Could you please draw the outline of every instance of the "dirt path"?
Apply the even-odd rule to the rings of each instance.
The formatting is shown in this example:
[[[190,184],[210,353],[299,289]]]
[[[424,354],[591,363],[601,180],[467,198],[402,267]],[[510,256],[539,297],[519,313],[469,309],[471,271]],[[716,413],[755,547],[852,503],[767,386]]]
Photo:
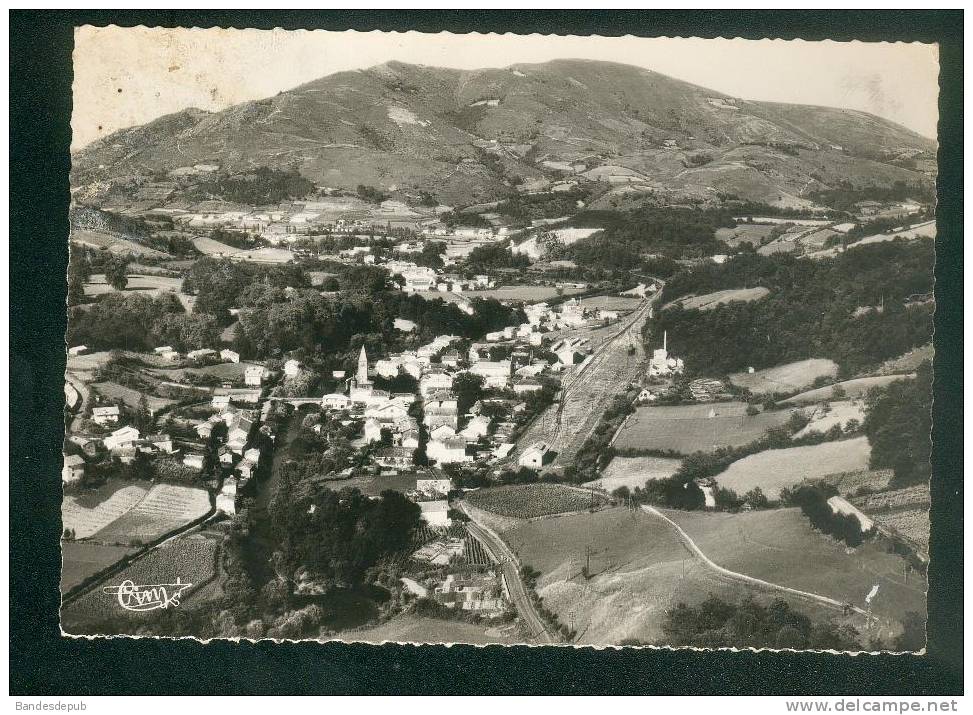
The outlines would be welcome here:
[[[860,608],[822,595],[787,587],[726,569],[713,562],[678,524],[650,505],[642,505],[642,510],[663,520],[677,532],[680,538],[686,545],[708,568],[725,577],[757,587],[781,592],[831,607],[843,610],[847,608],[852,610],[861,615],[868,616],[867,612]]]

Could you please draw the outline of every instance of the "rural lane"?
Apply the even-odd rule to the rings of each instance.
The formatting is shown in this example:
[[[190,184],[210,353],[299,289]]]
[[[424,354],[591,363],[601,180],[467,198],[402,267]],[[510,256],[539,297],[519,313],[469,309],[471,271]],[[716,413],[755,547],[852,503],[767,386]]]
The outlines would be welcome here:
[[[642,510],[659,518],[675,529],[681,539],[700,560],[710,569],[726,577],[751,585],[778,591],[809,600],[825,605],[839,608],[843,610],[847,607],[859,614],[867,616],[867,612],[859,607],[836,600],[829,597],[784,586],[753,577],[721,567],[710,559],[680,526],[657,509],[648,505],[641,505]]]
[[[511,599],[519,614],[523,617],[534,640],[540,643],[551,644],[557,642],[549,633],[546,625],[534,607],[519,573],[518,561],[513,553],[497,534],[487,527],[472,520],[473,516],[463,509],[471,519],[467,526],[472,536],[481,542],[500,564]]]

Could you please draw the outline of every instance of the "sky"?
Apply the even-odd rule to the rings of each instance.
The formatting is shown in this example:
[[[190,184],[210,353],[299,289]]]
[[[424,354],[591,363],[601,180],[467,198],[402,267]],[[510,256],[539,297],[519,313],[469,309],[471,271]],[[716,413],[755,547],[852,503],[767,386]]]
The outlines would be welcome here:
[[[743,99],[822,105],[868,111],[935,139],[938,116],[938,47],[916,43],[820,42],[773,40],[506,35],[260,30],[85,27],[75,29],[73,150],[108,134],[191,106],[215,112],[242,101],[260,99],[336,72],[370,67],[390,60],[459,69],[498,67],[563,58],[598,59],[637,65]]]

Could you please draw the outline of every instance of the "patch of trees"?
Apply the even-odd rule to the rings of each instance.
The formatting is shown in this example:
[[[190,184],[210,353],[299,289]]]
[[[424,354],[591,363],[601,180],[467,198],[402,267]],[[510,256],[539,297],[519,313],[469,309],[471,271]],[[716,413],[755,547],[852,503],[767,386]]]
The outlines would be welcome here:
[[[286,470],[281,474],[280,485],[269,508],[272,528],[280,549],[277,566],[278,572],[293,577],[299,569],[305,570],[326,589],[351,588],[362,584],[367,570],[377,564],[384,558],[401,552],[409,546],[413,531],[420,524],[420,508],[399,492],[387,490],[376,500],[369,499],[357,489],[347,488],[336,492],[314,482],[296,482]]]
[[[295,170],[280,170],[267,167],[259,167],[253,170],[232,175],[223,174],[197,185],[195,192],[200,198],[208,196],[217,196],[231,202],[248,205],[274,204],[283,201],[307,196],[315,190],[314,184]]]
[[[849,547],[856,547],[862,544],[866,535],[862,531],[860,521],[853,515],[833,511],[827,500],[838,493],[833,486],[822,483],[818,485],[804,485],[792,490],[782,490],[782,498],[785,502],[799,506],[814,528],[833,537],[839,541],[844,541]]]
[[[814,623],[806,614],[795,610],[784,600],[776,599],[767,607],[748,596],[737,604],[712,595],[695,607],[682,603],[667,611],[663,627],[664,637],[658,644],[663,645],[715,648],[720,647],[794,649],[813,649],[847,651],[861,649],[860,635],[853,627],[845,625],[839,626],[832,623]]]
[[[359,198],[369,203],[375,204],[379,204],[388,199],[388,195],[381,190],[373,186],[360,184],[357,187],[356,192]]]
[[[579,188],[573,188],[568,191],[531,194],[516,194],[498,204],[497,212],[516,221],[529,224],[533,220],[558,218],[572,215],[577,211],[578,201],[587,201],[590,192]]]
[[[492,228],[492,225],[478,213],[468,212],[464,212],[457,210],[440,214],[440,221],[445,225],[449,227],[454,227],[459,226],[477,228]]]
[[[931,444],[930,440],[933,372],[931,364],[927,361],[920,365],[914,379],[903,379],[870,391],[866,398],[866,415],[863,428],[871,446],[870,468],[875,469],[892,469],[894,473],[894,486],[899,487],[927,483],[931,475]]]
[[[853,374],[930,342],[932,334],[932,305],[904,306],[908,296],[933,291],[933,242],[892,241],[860,247],[829,259],[810,261],[783,255],[765,257],[752,253],[739,254],[722,265],[702,265],[675,275],[666,283],[662,298],[665,303],[683,296],[734,288],[767,287],[771,294],[757,301],[728,303],[708,311],[686,310],[678,306],[663,311],[653,320],[652,335],[668,330],[672,352],[691,356],[689,367],[700,374],[726,374],[752,366],[758,369],[810,358],[831,358],[839,364],[844,374]],[[858,307],[884,304],[884,310],[855,316]]]
[[[912,184],[899,180],[888,186],[869,186],[857,187],[849,181],[840,181],[836,188],[814,192],[807,196],[814,202],[842,211],[853,213],[857,210],[855,204],[863,201],[870,200],[884,203],[899,202],[910,199],[931,203],[935,201],[935,190],[933,186],[920,182]]]
[[[530,265],[528,257],[523,254],[515,254],[511,252],[507,240],[488,244],[474,248],[466,259],[466,266],[472,271],[476,272],[504,268],[524,268]]]
[[[423,245],[420,253],[413,255],[412,260],[416,265],[434,268],[442,268],[444,265],[443,258],[446,248],[445,243],[437,241],[426,241]]]
[[[307,275],[300,267],[291,264],[264,266],[209,257],[204,257],[193,264],[184,277],[182,292],[189,295],[197,295],[193,312],[213,315],[222,326],[230,322],[229,308],[243,307],[246,291],[251,290],[250,296],[258,295],[267,288],[283,289],[287,287],[306,287],[310,285]],[[257,288],[252,288],[256,284],[262,284]]]
[[[248,249],[267,244],[263,240],[244,231],[230,230],[216,227],[209,236],[216,241],[240,249]]]
[[[695,154],[687,156],[687,162],[689,167],[699,167],[711,163],[713,160],[713,155],[706,153]]]
[[[69,345],[85,345],[94,350],[123,349],[137,351],[148,351],[159,345],[157,327],[161,328],[161,321],[171,315],[184,314],[182,305],[173,293],[164,293],[154,298],[139,294],[109,294],[95,304],[70,309],[66,338]]]

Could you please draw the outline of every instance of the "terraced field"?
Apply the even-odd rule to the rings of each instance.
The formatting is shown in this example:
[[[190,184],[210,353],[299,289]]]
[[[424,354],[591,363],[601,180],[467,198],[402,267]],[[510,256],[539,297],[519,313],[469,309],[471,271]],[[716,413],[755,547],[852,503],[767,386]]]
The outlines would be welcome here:
[[[804,481],[817,479],[830,474],[859,470],[867,468],[870,454],[870,446],[865,436],[851,439],[813,445],[763,451],[734,462],[715,478],[720,486],[743,494],[755,487],[759,487],[770,500],[778,499],[781,488],[794,486]]]
[[[730,381],[736,386],[750,390],[753,394],[774,393],[790,393],[809,386],[819,377],[833,378],[837,375],[838,367],[833,361],[825,359],[810,359],[773,367],[749,373],[745,372],[730,374]]]
[[[699,451],[710,451],[722,446],[742,446],[764,435],[768,429],[785,425],[794,410],[782,410],[763,412],[753,416],[745,414],[747,404],[739,402],[666,406],[641,406],[626,420],[613,443],[616,450],[672,451],[686,455]]]
[[[615,456],[600,478],[584,484],[610,492],[619,487],[625,486],[632,490],[637,486],[642,488],[648,479],[662,479],[667,478],[676,472],[682,461],[677,459],[654,457],[627,457]]]
[[[192,521],[205,515],[211,509],[209,493],[204,489],[167,484],[159,484],[152,487],[148,494],[118,518],[94,534],[94,538],[101,542],[118,543],[149,542]]]
[[[73,530],[76,539],[89,538],[106,527],[131,509],[142,500],[149,491],[149,483],[141,483],[125,486],[115,483],[83,497],[65,496],[61,506],[63,527]]]

